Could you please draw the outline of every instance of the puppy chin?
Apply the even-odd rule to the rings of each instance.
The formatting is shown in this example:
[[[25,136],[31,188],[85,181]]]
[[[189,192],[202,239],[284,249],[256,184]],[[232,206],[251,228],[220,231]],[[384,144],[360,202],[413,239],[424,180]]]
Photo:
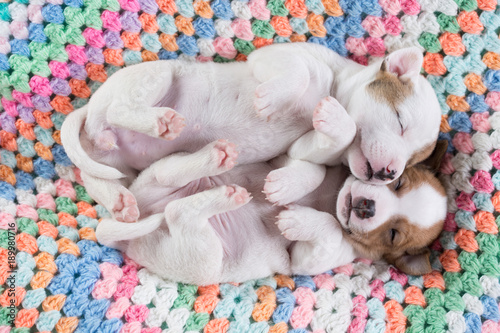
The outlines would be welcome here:
[[[337,218],[343,228],[348,228],[348,222],[350,217],[351,211],[352,199],[351,194],[351,187],[356,179],[354,176],[349,176],[345,181],[341,189],[337,198],[336,211]]]

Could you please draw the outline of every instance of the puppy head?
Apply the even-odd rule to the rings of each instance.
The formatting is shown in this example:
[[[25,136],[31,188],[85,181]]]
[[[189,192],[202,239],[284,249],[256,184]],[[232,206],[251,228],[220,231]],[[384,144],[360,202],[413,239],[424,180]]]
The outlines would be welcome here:
[[[368,83],[362,84],[353,93],[347,107],[349,113],[356,123],[358,130],[357,136],[347,152],[347,161],[353,174],[359,179],[372,184],[387,184],[398,178],[406,167],[414,165],[428,157],[433,150],[439,129],[441,114],[439,103],[431,86],[427,80],[419,74],[423,60],[422,53],[416,48],[409,48],[396,51],[387,56],[382,63],[373,64],[377,67],[370,71],[367,67],[367,75],[372,75],[372,79]]]
[[[397,267],[407,274],[418,275],[430,272],[429,251],[427,247],[441,232],[446,213],[446,194],[443,186],[428,166],[421,164],[407,168],[395,182],[384,186],[376,186],[365,183],[350,175],[340,192],[337,203],[337,217],[344,231],[345,236],[362,256],[373,259],[384,259]],[[437,150],[439,155],[442,150]]]

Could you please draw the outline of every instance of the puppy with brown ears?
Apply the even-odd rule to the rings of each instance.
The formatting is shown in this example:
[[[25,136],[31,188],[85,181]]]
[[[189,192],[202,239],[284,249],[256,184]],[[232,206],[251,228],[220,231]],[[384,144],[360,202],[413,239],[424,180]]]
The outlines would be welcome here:
[[[317,210],[310,208],[313,203],[309,195],[300,201],[300,205],[290,205],[278,215],[278,225],[286,239],[295,241],[290,250],[292,272],[299,274],[318,274],[337,266],[339,262],[338,232],[332,225],[340,226],[343,237],[352,248],[354,257],[362,257],[375,260],[384,259],[407,274],[419,275],[431,272],[428,246],[436,239],[441,232],[446,214],[447,197],[443,186],[435,175],[447,147],[447,142],[439,142],[430,157],[420,164],[407,168],[395,182],[387,185],[376,186],[364,183],[351,175],[343,183],[336,200],[336,209],[328,211],[321,208]],[[329,182],[327,177],[324,183],[312,195],[318,191],[325,193],[333,188],[321,189]],[[334,170],[329,168],[327,175]]]

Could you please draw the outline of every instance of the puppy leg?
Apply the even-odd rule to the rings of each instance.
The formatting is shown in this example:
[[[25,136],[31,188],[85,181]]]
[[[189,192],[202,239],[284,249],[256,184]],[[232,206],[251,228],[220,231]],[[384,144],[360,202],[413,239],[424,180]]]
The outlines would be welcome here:
[[[308,88],[310,79],[310,74],[306,64],[302,61],[300,57],[290,55],[277,58],[273,58],[265,57],[261,59],[252,58],[251,64],[253,71],[255,77],[262,83],[256,87],[254,105],[259,115],[267,120],[274,112],[282,110],[286,111],[288,107],[296,103]]]
[[[288,152],[289,156],[294,159],[301,159],[320,164],[325,164],[329,165],[340,164],[340,158],[345,151],[353,141],[357,130],[354,122],[337,100],[330,96],[323,99],[317,106],[313,115],[313,125],[315,130],[308,132],[293,143]]]
[[[156,230],[164,220],[164,214],[160,213],[150,216],[135,223],[127,223],[119,222],[113,219],[105,218],[100,221],[96,229],[96,237],[99,242],[104,245],[122,250],[125,248],[121,248],[122,243],[120,242],[139,238],[148,234]]]
[[[117,221],[126,222],[135,222],[139,217],[139,211],[135,197],[130,191],[121,184],[119,180],[110,180],[93,177],[82,171],[81,176],[82,180],[85,185],[89,195],[110,212]]]
[[[177,226],[190,229],[191,228],[197,229],[199,226],[191,220],[197,217],[207,219],[215,215],[237,209],[249,202],[252,198],[245,188],[235,185],[224,185],[200,192],[184,198],[178,199],[168,203],[165,209],[165,217],[168,225]]]
[[[172,86],[172,81],[179,63],[173,62],[148,62],[127,67],[113,74],[95,93],[89,102],[89,115],[93,114],[97,116],[87,118],[86,128],[103,130],[107,124],[128,129],[154,137],[171,140],[177,137],[184,126],[184,118],[168,107],[157,107],[168,93]],[[100,131],[92,131],[92,133],[98,133]],[[95,139],[95,134],[91,136]]]
[[[109,107],[106,115],[108,123],[114,126],[125,128],[157,138],[162,138],[166,140],[172,140],[178,137],[185,126],[185,121],[184,117],[172,109],[167,107],[149,107],[144,104],[126,104],[122,102],[114,102]]]
[[[332,241],[340,241],[342,234],[338,223],[332,215],[328,213],[319,211],[313,208],[294,204],[288,206],[279,213],[276,224],[281,231],[283,236],[288,239],[294,241],[313,241],[327,234],[331,237]]]
[[[315,190],[323,181],[326,173],[326,169],[324,165],[317,164],[306,161],[292,159],[285,155],[283,155],[271,163],[282,166],[273,170],[267,176],[265,180],[264,191],[267,200],[274,204],[282,206],[296,201]]]
[[[190,154],[180,153],[170,155],[158,161],[153,164],[139,175],[129,189],[137,195],[143,192],[147,196],[148,185],[154,186],[158,185],[176,188],[181,187],[193,181],[203,177],[215,176],[225,172],[231,169],[235,166],[238,154],[236,150],[236,146],[226,140],[217,140],[207,145],[195,153]]]
[[[344,237],[338,223],[332,215],[324,212],[321,212],[311,208],[298,205],[292,205],[279,213],[277,224],[284,237],[295,242],[291,251],[291,260],[292,272],[295,274],[319,274],[325,271],[345,264],[350,262],[357,257],[353,248]]]
[[[313,125],[316,130],[317,131],[326,135],[337,142],[340,147],[343,144],[350,144],[354,138],[356,131],[356,125],[353,119],[349,115],[343,106],[334,98],[329,95],[320,101],[313,114]]]
[[[207,284],[216,282],[222,268],[223,248],[221,241],[213,229],[208,220],[212,216],[239,208],[247,203],[251,198],[249,194],[245,189],[238,186],[221,186],[170,202],[165,209],[165,220],[169,229],[170,237],[161,250],[165,255],[164,259],[165,263],[164,267],[157,267],[176,278],[193,283]]]
[[[351,244],[344,240],[339,244],[332,245],[330,240],[324,237],[314,240],[316,241],[298,241],[293,244],[290,254],[291,268],[292,274],[309,275],[315,275],[323,273],[327,271],[350,263],[358,257]]]
[[[271,171],[266,179],[264,190],[269,201],[276,204],[283,205],[296,201],[318,187],[323,180],[326,170],[321,164],[331,165],[340,164],[342,155],[351,143],[356,135],[356,127],[354,122],[343,107],[333,97],[326,97],[317,106],[313,115],[313,124],[315,129],[307,133],[294,142],[288,150],[288,158],[279,169]]]

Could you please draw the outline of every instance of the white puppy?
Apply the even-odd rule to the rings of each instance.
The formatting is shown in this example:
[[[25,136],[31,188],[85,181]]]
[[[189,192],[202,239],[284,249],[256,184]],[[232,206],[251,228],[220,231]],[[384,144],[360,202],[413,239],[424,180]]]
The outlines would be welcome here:
[[[243,164],[265,161],[286,152],[291,144],[296,141],[295,149],[291,149],[289,157],[304,161],[273,174],[265,191],[275,194],[269,199],[281,204],[294,201],[296,191],[287,191],[287,182],[291,175],[316,169],[316,165],[310,162],[332,165],[344,160],[350,167],[353,174],[364,181],[380,184],[387,183],[401,175],[405,165],[413,165],[429,156],[437,137],[440,120],[440,109],[431,85],[419,74],[423,57],[417,48],[402,49],[369,66],[365,67],[343,58],[325,47],[308,43],[269,45],[253,52],[245,63],[195,63],[179,61],[159,61],[140,64],[125,68],[112,75],[93,96],[87,106],[70,114],[62,126],[62,141],[69,157],[81,171],[82,178],[90,195],[112,212],[115,218],[122,221],[135,221],[140,214],[134,197],[127,189],[139,172],[164,156],[181,151],[193,153],[218,138],[226,138],[237,145],[241,156],[238,163]],[[344,128],[333,141],[312,130],[311,115],[315,106],[326,96],[335,96],[346,109],[357,126],[357,133]],[[320,184],[325,171],[312,182],[300,185],[309,193]],[[353,142],[346,154],[335,147]]]
[[[120,249],[134,260],[162,277],[187,283],[206,284],[225,282],[237,282],[268,276],[274,273],[293,274],[317,274],[352,261],[356,257],[383,258],[410,274],[421,274],[430,271],[427,246],[440,232],[446,212],[446,198],[444,190],[432,173],[420,165],[408,168],[397,181],[385,186],[366,184],[348,175],[348,170],[340,166],[329,168],[320,186],[312,192],[285,209],[270,204],[261,192],[264,177],[275,167],[287,167],[297,162],[281,156],[269,163],[244,164],[234,167],[237,154],[234,145],[224,140],[218,140],[193,153],[181,153],[173,154],[154,163],[140,174],[130,188],[137,199],[140,211],[145,218],[136,223],[125,223],[103,218],[97,228],[96,235],[100,243]],[[338,114],[340,128],[349,119],[338,105],[328,104],[322,111]]]

